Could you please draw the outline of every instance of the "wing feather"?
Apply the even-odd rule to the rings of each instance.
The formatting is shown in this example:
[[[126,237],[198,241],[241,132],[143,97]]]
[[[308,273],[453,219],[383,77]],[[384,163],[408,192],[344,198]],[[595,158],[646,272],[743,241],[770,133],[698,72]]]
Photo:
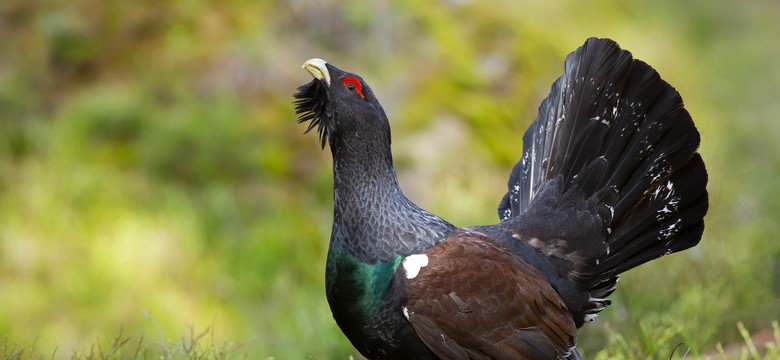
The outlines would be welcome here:
[[[409,299],[406,308],[409,320],[420,338],[438,356],[444,359],[518,359],[555,359],[571,353],[575,345],[576,327],[568,309],[542,273],[515,254],[495,246],[484,235],[471,231],[463,230],[439,245],[426,251],[428,265],[422,268],[416,277],[405,281]]]

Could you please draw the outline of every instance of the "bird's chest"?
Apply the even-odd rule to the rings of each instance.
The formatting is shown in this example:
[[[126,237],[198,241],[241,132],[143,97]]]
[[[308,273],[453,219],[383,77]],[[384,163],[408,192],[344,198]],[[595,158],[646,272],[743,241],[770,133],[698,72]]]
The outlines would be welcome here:
[[[351,319],[358,319],[364,323],[371,317],[378,312],[385,302],[395,273],[402,260],[400,256],[385,262],[363,262],[344,251],[331,248],[329,251],[326,268],[326,293],[334,316],[338,322],[340,317],[347,317]]]
[[[418,343],[413,331],[402,314],[402,303],[406,299],[393,284],[394,277],[402,258],[399,256],[388,261],[371,263],[362,262],[346,253],[330,248],[326,268],[326,289],[328,301],[334,318],[339,326],[355,347],[371,359],[388,358],[388,354],[394,354],[400,351],[406,351],[404,343]]]

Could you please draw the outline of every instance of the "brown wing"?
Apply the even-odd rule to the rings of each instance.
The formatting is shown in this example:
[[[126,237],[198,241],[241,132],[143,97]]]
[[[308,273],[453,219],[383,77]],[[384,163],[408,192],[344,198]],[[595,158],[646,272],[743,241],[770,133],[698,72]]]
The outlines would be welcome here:
[[[556,359],[570,354],[575,347],[576,328],[570,312],[541,272],[516,255],[491,244],[479,233],[462,231],[441,244],[425,252],[428,261],[417,273],[407,272],[406,284],[409,300],[404,311],[415,330],[424,343],[442,359]]]

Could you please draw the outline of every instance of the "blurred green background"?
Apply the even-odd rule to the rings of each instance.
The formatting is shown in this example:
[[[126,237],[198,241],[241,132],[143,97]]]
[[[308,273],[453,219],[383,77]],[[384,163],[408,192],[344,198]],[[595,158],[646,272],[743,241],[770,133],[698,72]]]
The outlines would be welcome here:
[[[745,344],[736,327],[739,322],[756,338],[772,333],[772,321],[780,318],[780,120],[780,21],[780,3],[774,0],[610,1],[367,1],[39,0],[0,1],[0,339],[64,356],[113,338],[118,332],[156,342],[174,341],[194,330],[209,328],[214,342],[240,346],[239,356],[284,359],[345,359],[355,354],[332,320],[323,292],[324,264],[332,212],[330,155],[296,122],[290,95],[311,77],[299,66],[310,57],[321,57],[341,68],[363,75],[382,101],[393,125],[395,161],[402,186],[415,202],[460,226],[493,223],[509,169],[520,156],[522,135],[561,69],[564,57],[591,36],[610,37],[656,68],[682,95],[703,136],[701,151],[709,169],[711,207],[702,244],[692,250],[656,261],[623,276],[611,308],[581,331],[579,344],[588,357],[668,358],[678,343],[694,359]]]

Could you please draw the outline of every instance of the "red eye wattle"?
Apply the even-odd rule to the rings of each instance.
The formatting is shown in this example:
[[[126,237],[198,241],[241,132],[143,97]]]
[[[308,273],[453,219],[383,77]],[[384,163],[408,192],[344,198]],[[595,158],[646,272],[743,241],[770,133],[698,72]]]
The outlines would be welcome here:
[[[343,85],[351,92],[357,93],[361,98],[365,98],[363,93],[362,90],[362,85],[359,80],[353,77],[347,77],[342,80]]]

